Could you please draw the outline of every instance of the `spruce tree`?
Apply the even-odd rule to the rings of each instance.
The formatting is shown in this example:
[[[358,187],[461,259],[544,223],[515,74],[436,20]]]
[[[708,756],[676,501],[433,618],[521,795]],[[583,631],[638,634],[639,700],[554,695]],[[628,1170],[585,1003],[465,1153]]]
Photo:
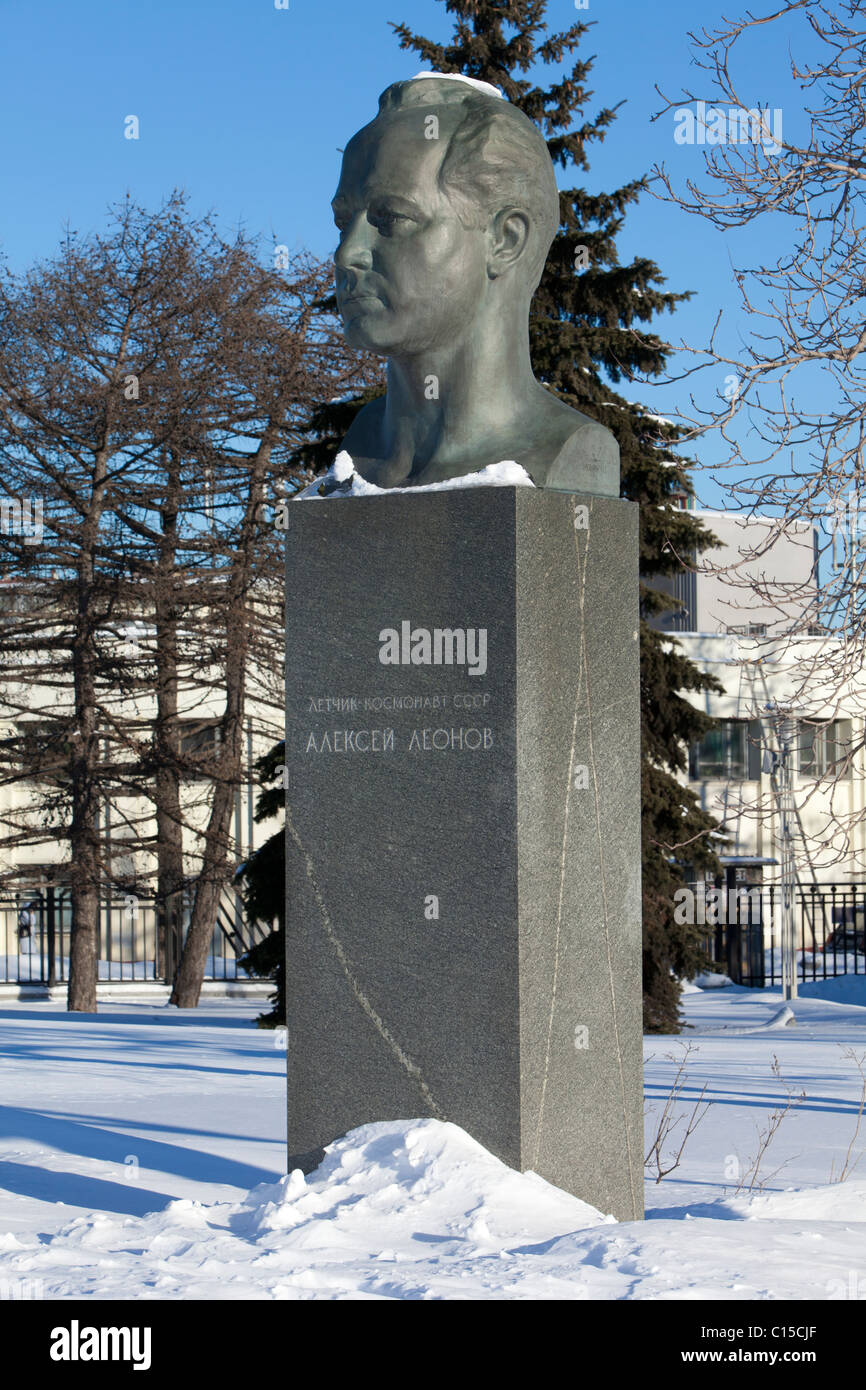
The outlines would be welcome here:
[[[673,894],[683,880],[682,861],[699,871],[720,869],[708,835],[718,826],[676,776],[687,767],[689,746],[714,723],[679,693],[722,690],[717,681],[690,662],[672,639],[651,626],[651,620],[673,603],[647,582],[679,571],[682,557],[693,556],[716,543],[694,514],[679,507],[678,497],[694,495],[686,461],[671,451],[682,431],[615,391],[620,382],[662,375],[670,347],[644,325],[691,296],[662,290],[665,280],[655,263],[643,257],[621,266],[615,245],[627,211],[646,188],[645,177],[602,195],[574,186],[560,190],[561,222],[532,306],[529,334],[536,378],[567,403],[611,428],[621,448],[621,495],[640,503],[642,796],[644,1022],[648,1032],[678,1030],[679,980],[707,966],[698,929],[673,922]],[[445,0],[446,10],[455,16],[452,42],[442,43],[414,34],[406,24],[392,24],[402,48],[416,52],[427,69],[474,78],[495,85],[541,128],[557,171],[586,172],[591,146],[602,142],[615,117],[615,108],[584,115],[592,93],[585,86],[593,61],[574,56],[590,26],[582,20],[561,33],[547,34],[546,0]],[[324,405],[314,418],[315,439],[302,452],[306,467],[328,466],[348,422],[351,402],[340,402],[336,408]],[[527,75],[551,68],[549,85],[543,87]]]

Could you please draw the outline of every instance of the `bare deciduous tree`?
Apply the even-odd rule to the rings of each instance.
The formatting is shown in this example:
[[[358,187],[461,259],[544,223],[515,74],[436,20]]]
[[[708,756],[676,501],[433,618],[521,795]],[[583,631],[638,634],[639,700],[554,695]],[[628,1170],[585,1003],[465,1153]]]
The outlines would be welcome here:
[[[736,603],[770,605],[779,612],[781,633],[755,643],[754,660],[743,662],[746,677],[756,684],[767,661],[786,672],[785,712],[798,713],[819,730],[840,714],[866,716],[866,629],[864,443],[866,436],[866,328],[862,311],[866,269],[866,37],[862,6],[852,0],[789,0],[780,6],[689,34],[701,83],[664,102],[655,119],[702,120],[703,172],[678,189],[664,163],[654,170],[656,193],[717,230],[729,232],[755,225],[770,253],[759,264],[739,263],[733,270],[734,307],[719,314],[708,345],[680,344],[694,359],[678,380],[691,383],[680,410],[692,440],[713,433],[724,442],[727,461],[713,470],[726,481],[731,509],[774,517],[726,576]],[[753,572],[792,520],[815,525],[818,543],[812,582],[796,587]],[[757,107],[740,74],[750,44],[777,66],[766,74],[800,95],[777,112]],[[818,840],[838,858],[854,852],[850,833],[866,812],[852,804],[834,804]],[[864,743],[862,717],[855,720],[856,735],[837,755],[821,786],[850,777],[851,759]],[[734,320],[741,346],[731,348],[730,320]],[[736,236],[727,241],[736,257]],[[816,794],[817,778],[804,797]]]
[[[2,709],[13,724],[2,771],[6,783],[39,780],[28,806],[3,813],[6,854],[33,840],[59,838],[68,844],[73,917],[69,1008],[95,1010],[99,895],[115,874],[100,808],[123,803],[125,843],[156,853],[158,900],[170,918],[185,887],[194,890],[191,920],[172,999],[185,1008],[197,1002],[220,896],[234,866],[231,820],[242,775],[249,681],[256,680],[256,720],[269,744],[281,733],[282,541],[270,523],[269,504],[306,477],[290,464],[316,402],[363,388],[369,369],[345,345],[326,309],[331,269],[300,252],[276,269],[263,265],[256,244],[240,234],[226,243],[211,218],[191,219],[179,194],[154,215],[128,202],[118,210],[107,235],[81,243],[71,235],[55,259],[0,287],[0,445],[3,489],[8,500],[38,499],[42,532],[38,545],[19,525],[0,532],[5,594],[17,595],[3,615]],[[216,733],[205,755],[189,751],[180,735],[184,715]],[[193,807],[180,788],[190,772],[198,776]],[[29,741],[22,755],[22,721],[36,714]]]

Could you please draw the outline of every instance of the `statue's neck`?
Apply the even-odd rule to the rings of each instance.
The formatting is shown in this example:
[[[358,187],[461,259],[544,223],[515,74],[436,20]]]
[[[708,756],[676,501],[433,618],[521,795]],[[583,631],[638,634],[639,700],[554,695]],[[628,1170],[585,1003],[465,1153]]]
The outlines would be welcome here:
[[[389,358],[383,442],[387,457],[405,467],[409,475],[435,464],[465,463],[468,453],[480,441],[510,436],[515,422],[527,411],[536,386],[531,367],[525,310],[518,322],[473,322],[459,342],[428,349],[422,353]]]

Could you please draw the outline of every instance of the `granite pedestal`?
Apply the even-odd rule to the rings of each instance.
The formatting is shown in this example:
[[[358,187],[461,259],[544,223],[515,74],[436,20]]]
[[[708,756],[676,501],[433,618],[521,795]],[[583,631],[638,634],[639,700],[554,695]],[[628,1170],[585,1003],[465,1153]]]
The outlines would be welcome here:
[[[637,506],[620,500],[507,486],[300,502],[290,507],[287,541],[287,927],[288,1133],[290,1165],[311,1169],[327,1143],[364,1122],[425,1116],[454,1121],[513,1168],[530,1170],[621,1219],[642,1217],[642,1128]]]

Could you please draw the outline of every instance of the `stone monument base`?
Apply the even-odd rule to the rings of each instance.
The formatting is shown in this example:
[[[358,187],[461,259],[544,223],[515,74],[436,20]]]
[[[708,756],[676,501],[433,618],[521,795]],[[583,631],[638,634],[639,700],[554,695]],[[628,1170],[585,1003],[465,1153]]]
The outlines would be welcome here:
[[[514,1169],[531,1170],[621,1220],[643,1215],[637,506],[620,500],[507,486],[308,502],[291,507],[287,540],[287,894],[288,1140],[291,1166],[314,1167],[327,1143],[365,1122],[428,1116],[454,1121]]]

